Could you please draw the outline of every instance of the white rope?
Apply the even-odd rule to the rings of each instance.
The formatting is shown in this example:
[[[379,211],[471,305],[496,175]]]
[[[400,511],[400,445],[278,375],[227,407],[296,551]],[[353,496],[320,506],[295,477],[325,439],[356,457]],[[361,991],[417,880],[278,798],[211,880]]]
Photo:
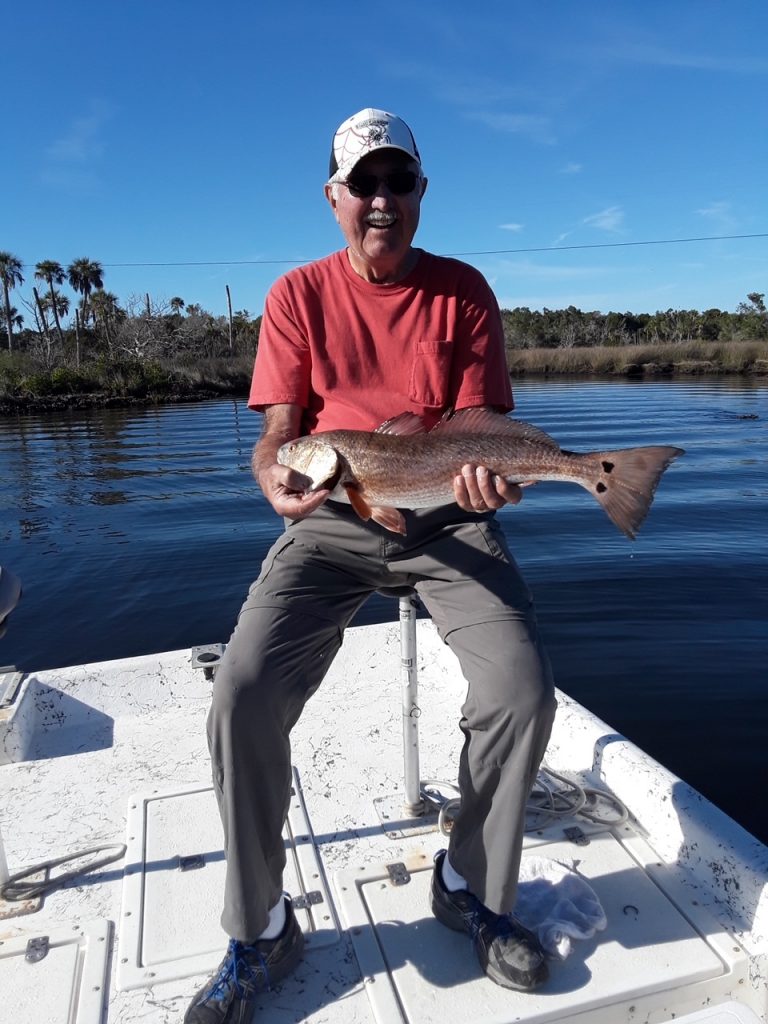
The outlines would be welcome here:
[[[526,808],[527,815],[534,819],[526,825],[526,832],[539,829],[556,819],[581,817],[595,824],[613,827],[623,824],[628,818],[628,809],[616,796],[607,790],[584,786],[542,764]],[[427,804],[438,810],[438,828],[443,835],[449,835],[452,822],[460,806],[459,788],[455,784],[439,780],[428,779],[421,782],[421,795]],[[451,797],[444,795],[446,790],[457,795]]]

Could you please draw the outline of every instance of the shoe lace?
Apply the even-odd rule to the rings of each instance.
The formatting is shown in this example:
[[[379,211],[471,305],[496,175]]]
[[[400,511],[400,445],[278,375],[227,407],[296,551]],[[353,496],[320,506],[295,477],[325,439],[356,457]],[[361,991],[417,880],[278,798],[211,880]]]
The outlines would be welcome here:
[[[473,940],[477,938],[479,933],[483,927],[491,931],[494,938],[519,938],[519,929],[511,915],[494,915],[484,907],[477,907],[467,916],[470,935]]]
[[[264,980],[264,988],[270,989],[269,971],[263,955],[253,946],[248,946],[237,940],[231,939],[228,946],[227,953],[213,982],[208,997],[213,1000],[221,998],[232,985],[238,998],[244,998],[247,994],[245,987],[249,980],[258,984],[262,972]],[[250,958],[258,958],[258,963],[254,964]]]

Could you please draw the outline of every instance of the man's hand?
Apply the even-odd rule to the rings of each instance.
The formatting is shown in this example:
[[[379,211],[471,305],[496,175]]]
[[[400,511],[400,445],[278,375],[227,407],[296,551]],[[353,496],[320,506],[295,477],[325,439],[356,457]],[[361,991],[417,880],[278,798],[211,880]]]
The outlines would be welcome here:
[[[531,485],[534,481],[522,482],[518,484],[508,482],[501,477],[493,474],[485,467],[471,463],[462,467],[461,474],[454,477],[454,496],[458,505],[465,511],[481,513],[500,508],[506,504],[518,504],[523,496],[522,488]]]
[[[283,404],[268,406],[264,409],[264,427],[262,436],[255,446],[252,459],[252,471],[266,498],[278,515],[292,519],[300,519],[309,515],[329,497],[330,489],[324,489],[308,492],[312,480],[277,462],[277,454],[282,444],[297,437],[300,432],[303,409],[300,405]]]
[[[306,517],[327,500],[330,493],[330,489],[320,489],[316,491],[306,492],[312,483],[310,479],[279,463],[275,463],[258,472],[258,482],[265,496],[278,515],[292,519],[300,519]]]

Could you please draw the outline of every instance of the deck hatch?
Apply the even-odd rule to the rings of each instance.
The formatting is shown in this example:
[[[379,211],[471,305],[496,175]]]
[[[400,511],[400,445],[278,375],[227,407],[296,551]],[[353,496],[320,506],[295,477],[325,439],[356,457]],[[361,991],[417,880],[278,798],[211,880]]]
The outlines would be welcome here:
[[[571,958],[553,963],[550,981],[540,992],[524,995],[502,989],[482,976],[466,934],[450,932],[433,918],[429,906],[432,859],[417,853],[405,861],[412,880],[407,886],[394,885],[386,864],[340,872],[334,877],[344,924],[348,927],[377,1024],[418,1024],[429,1019],[448,1024],[481,1021],[485,1024],[556,1022],[582,1013],[593,1024],[611,1024],[626,1018],[628,1005],[634,1005],[638,1020],[648,1008],[668,1011],[668,1016],[691,1009],[703,985],[712,998],[721,987],[724,997],[746,969],[746,958],[733,953],[734,944],[713,924],[705,940],[611,832],[591,834],[588,847],[576,847],[566,840],[535,846],[536,855],[577,867],[598,894],[608,919],[608,928],[591,941],[576,942]],[[629,893],[633,906],[627,910]]]
[[[117,965],[117,988],[123,991],[212,971],[220,962],[228,940],[219,922],[224,889],[225,867],[221,829],[213,788],[199,786],[182,789],[140,794],[129,801],[127,850]],[[294,897],[294,907],[309,950],[339,941],[338,925],[314,844],[296,772],[288,819],[283,834],[287,850],[285,887]]]
[[[101,919],[64,928],[60,926],[44,933],[27,933],[4,939],[0,945],[0,990],[3,1006],[13,1008],[13,1024],[98,1024],[102,1021],[105,998],[110,928],[109,921]]]

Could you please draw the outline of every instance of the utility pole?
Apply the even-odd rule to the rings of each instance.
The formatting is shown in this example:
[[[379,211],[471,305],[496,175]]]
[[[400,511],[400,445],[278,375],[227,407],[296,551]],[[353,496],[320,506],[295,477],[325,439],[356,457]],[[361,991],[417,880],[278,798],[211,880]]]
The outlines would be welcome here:
[[[228,305],[229,327],[229,348],[231,353],[233,349],[233,322],[231,296],[229,285],[225,285]]]

